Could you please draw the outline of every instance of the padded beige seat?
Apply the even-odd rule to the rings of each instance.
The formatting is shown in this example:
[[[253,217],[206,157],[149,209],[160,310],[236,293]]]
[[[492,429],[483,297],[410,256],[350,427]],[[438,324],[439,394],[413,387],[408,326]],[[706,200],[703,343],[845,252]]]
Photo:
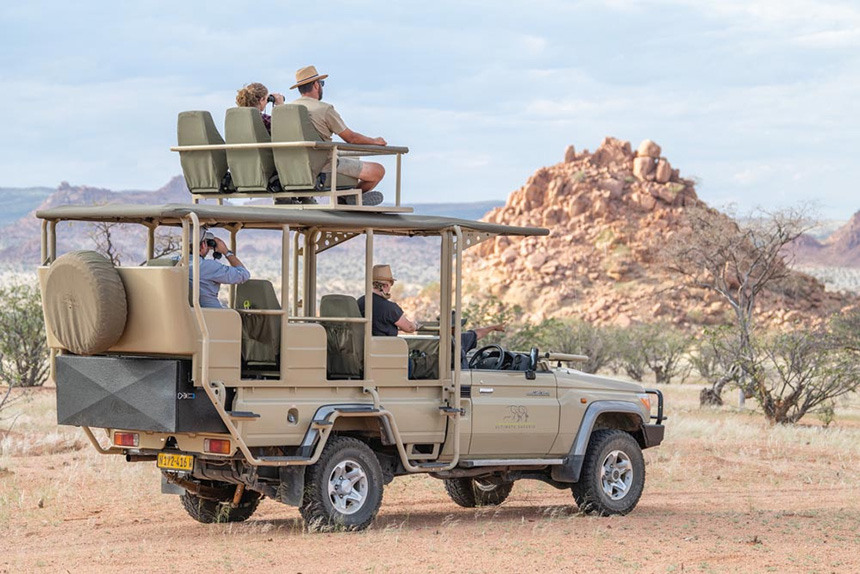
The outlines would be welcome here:
[[[218,193],[228,169],[227,155],[225,150],[212,150],[208,151],[180,151],[180,161],[187,186],[192,193]],[[209,111],[184,111],[179,114],[177,124],[177,134],[179,146],[204,145],[224,145],[224,140],[219,133]]]
[[[232,177],[233,184],[239,193],[257,193],[269,191],[269,183],[275,174],[275,167],[271,148],[263,149],[237,149],[227,150],[226,158]],[[254,143],[270,143],[271,139],[265,127],[259,110],[255,108],[243,107],[235,107],[227,110],[225,118],[225,132],[227,144]]]
[[[349,323],[323,322],[327,336],[327,379],[363,378],[364,338],[364,325],[360,323]],[[356,299],[348,295],[330,294],[322,297],[320,303],[320,317],[339,317],[362,318]]]
[[[301,147],[294,148],[274,148],[274,162],[282,186],[285,191],[329,191],[331,183],[331,173],[320,173],[331,156],[330,151]],[[273,107],[272,120],[272,142],[323,141],[312,124],[306,107],[298,104],[286,104]],[[338,190],[355,189],[359,180],[338,173]]]
[[[242,313],[242,359],[249,364],[262,364],[268,366],[275,365],[280,351],[281,329],[281,316],[249,314]],[[235,309],[281,309],[271,281],[258,279],[251,279],[236,286]]]

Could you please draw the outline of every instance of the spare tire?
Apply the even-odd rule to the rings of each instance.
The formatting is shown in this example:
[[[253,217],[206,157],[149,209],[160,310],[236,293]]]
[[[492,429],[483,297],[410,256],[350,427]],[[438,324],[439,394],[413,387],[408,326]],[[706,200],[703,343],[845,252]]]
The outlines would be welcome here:
[[[45,289],[44,307],[47,320],[53,333],[65,349],[75,354],[88,355],[106,351],[119,340],[125,328],[127,317],[127,301],[125,289],[118,272],[109,260],[98,252],[81,250],[67,253],[58,258],[49,268]]]

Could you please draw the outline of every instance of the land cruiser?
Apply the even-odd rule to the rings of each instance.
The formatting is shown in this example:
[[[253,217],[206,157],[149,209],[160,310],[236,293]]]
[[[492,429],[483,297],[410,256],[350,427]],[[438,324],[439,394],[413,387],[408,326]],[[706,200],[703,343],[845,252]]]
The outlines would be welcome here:
[[[465,507],[502,504],[517,480],[532,479],[569,490],[581,511],[603,515],[630,513],[642,494],[646,474],[642,449],[660,445],[664,432],[662,394],[639,385],[579,371],[574,367],[583,357],[539,349],[514,350],[491,345],[476,350],[465,369],[461,364],[463,251],[495,236],[543,236],[548,230],[413,214],[398,204],[375,212],[366,207],[340,208],[336,182],[327,190],[313,182],[307,195],[328,196],[332,205],[222,205],[224,171],[194,169],[194,162],[231,150],[260,152],[275,146],[205,142],[179,146],[178,151],[199,155],[182,163],[192,193],[211,193],[219,204],[63,206],[42,210],[42,264],[38,269],[60,424],[80,426],[99,453],[123,455],[128,462],[152,461],[161,471],[163,492],[178,493],[187,512],[199,522],[242,521],[251,516],[263,496],[297,507],[311,528],[365,529],[378,513],[384,486],[397,477],[423,472],[442,481],[453,502]],[[359,313],[356,296],[371,298],[375,239],[394,236],[426,250],[429,237],[438,255],[439,325],[434,333],[392,337],[372,336],[373,305]],[[229,288],[227,308],[205,308],[200,305],[200,256],[191,256],[208,228],[229,235],[229,248],[240,255],[265,233],[277,247],[268,254],[281,267],[273,280],[255,279]],[[63,222],[118,223],[140,228],[142,265],[116,265],[94,251],[58,251],[58,230]],[[364,278],[348,292],[318,295],[318,270],[326,251],[350,241],[356,243]],[[174,229],[182,244],[176,257],[155,257],[156,234]],[[336,144],[310,141],[281,149],[337,154]],[[295,192],[284,187],[274,194],[278,199]],[[353,151],[380,153],[376,145]],[[241,166],[230,165],[234,180]],[[400,154],[406,148],[381,148]]]

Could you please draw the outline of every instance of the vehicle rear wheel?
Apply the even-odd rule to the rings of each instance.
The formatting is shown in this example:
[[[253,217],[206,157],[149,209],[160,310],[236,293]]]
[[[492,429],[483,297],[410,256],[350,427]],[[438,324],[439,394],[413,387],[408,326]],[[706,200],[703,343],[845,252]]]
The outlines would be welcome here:
[[[258,507],[262,495],[255,491],[245,490],[238,506],[234,509],[231,504],[232,500],[223,501],[203,498],[186,490],[180,497],[183,506],[188,514],[198,522],[205,523],[241,522],[250,518]]]
[[[579,481],[571,487],[576,502],[582,512],[601,516],[616,515],[625,515],[634,509],[643,491],[645,478],[645,464],[641,449],[635,439],[629,434],[620,430],[598,430],[592,434],[585,457]]]
[[[444,479],[446,492],[455,503],[466,508],[471,508],[485,506],[496,506],[501,504],[506,500],[513,488],[513,483],[497,484],[479,479],[467,478]]]
[[[351,437],[336,437],[330,439],[317,463],[308,468],[305,483],[305,493],[300,511],[309,529],[326,532],[340,529],[353,531],[362,530],[368,527],[375,517],[382,501],[383,489],[382,471],[376,455],[365,443]]]

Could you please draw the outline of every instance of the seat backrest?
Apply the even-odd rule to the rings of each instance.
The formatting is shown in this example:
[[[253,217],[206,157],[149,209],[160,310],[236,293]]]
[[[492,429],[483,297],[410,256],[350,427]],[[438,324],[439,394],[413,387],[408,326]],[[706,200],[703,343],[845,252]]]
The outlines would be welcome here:
[[[233,183],[239,192],[266,192],[270,179],[275,173],[273,156],[271,148],[258,149],[227,150],[227,162],[229,166]],[[260,112],[257,108],[243,107],[235,107],[227,110],[225,118],[225,132],[227,144],[250,143],[270,143],[271,139],[262,120]]]
[[[272,282],[264,279],[250,279],[247,281],[237,285],[236,294],[236,308],[241,309],[281,309]]]
[[[180,161],[187,186],[192,193],[217,193],[228,168],[226,150],[213,150],[209,151],[180,151]],[[211,115],[208,111],[185,111],[178,114],[177,129],[178,146],[203,145],[221,145],[225,143],[215,125]]]
[[[145,266],[150,267],[175,267],[178,263],[179,260],[167,257],[162,258],[157,258],[149,259],[145,262]]]
[[[327,371],[329,379],[348,378],[362,378],[362,368],[364,357],[364,325],[360,323],[348,323],[324,322],[327,335]],[[358,318],[362,317],[356,299],[348,295],[336,294],[322,296],[320,303],[320,317],[351,317]]]
[[[317,150],[310,148],[300,147],[298,148],[274,148],[274,162],[282,184],[285,190],[314,188],[316,179],[330,155],[326,150]],[[272,115],[272,142],[323,141],[311,122],[307,108],[297,104],[286,104],[274,107]]]
[[[277,362],[277,357],[280,351],[281,331],[281,317],[268,315],[242,314],[242,357],[247,362],[273,364]],[[250,279],[244,283],[237,285],[235,303],[235,309],[281,309],[271,281],[258,279]]]

